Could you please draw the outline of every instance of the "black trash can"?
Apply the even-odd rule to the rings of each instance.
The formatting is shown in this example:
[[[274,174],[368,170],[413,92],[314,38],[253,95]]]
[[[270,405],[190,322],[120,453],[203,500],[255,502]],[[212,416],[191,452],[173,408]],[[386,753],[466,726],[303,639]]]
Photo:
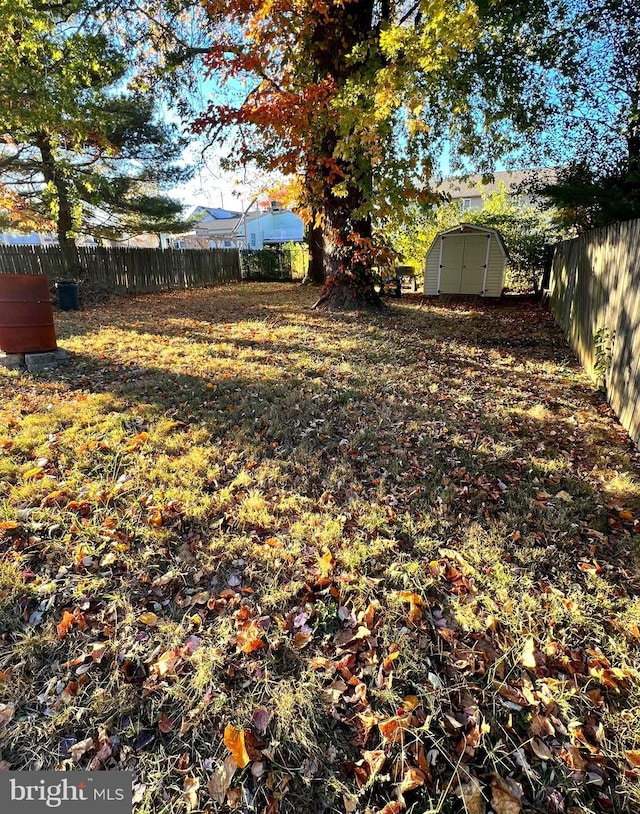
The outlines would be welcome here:
[[[79,288],[78,283],[71,281],[63,281],[55,283],[58,293],[59,308],[64,311],[73,310],[79,310]]]

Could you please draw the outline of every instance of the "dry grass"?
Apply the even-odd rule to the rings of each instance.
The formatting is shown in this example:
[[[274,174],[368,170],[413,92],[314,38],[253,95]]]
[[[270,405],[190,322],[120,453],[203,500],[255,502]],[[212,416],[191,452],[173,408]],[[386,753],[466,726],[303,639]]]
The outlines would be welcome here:
[[[467,811],[630,812],[638,808],[640,592],[638,573],[639,460],[628,439],[577,366],[548,315],[532,303],[439,305],[408,298],[379,315],[328,315],[308,310],[315,293],[292,285],[256,285],[120,300],[57,318],[60,344],[74,354],[70,366],[35,376],[1,373],[0,446],[0,701],[0,745],[6,768],[128,768],[135,772],[136,811],[159,813],[192,809],[279,812]],[[229,724],[245,734],[250,763],[218,787],[215,772],[229,754],[222,735]]]

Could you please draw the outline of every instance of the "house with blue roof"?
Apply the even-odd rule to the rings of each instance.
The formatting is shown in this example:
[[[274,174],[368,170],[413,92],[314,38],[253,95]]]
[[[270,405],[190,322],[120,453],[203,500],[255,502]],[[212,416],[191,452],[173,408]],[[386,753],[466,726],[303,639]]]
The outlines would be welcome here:
[[[177,248],[227,248],[256,249],[288,243],[301,243],[304,239],[304,225],[302,219],[293,212],[281,208],[273,202],[269,210],[258,209],[242,212],[213,207],[195,206],[186,211],[187,216],[197,218],[193,231],[186,234],[167,238],[168,245]]]

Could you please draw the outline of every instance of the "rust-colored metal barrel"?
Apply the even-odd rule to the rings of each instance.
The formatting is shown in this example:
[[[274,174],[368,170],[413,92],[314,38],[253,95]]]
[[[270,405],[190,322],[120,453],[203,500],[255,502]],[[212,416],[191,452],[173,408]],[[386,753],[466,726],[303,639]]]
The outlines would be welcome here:
[[[0,274],[0,350],[9,353],[24,353],[56,350],[57,346],[53,314],[47,277],[37,275],[24,275]]]

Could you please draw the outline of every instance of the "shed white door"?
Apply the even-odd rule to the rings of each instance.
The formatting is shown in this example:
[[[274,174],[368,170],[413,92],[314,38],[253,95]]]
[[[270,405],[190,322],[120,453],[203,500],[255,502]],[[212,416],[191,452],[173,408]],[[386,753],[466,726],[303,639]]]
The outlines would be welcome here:
[[[457,235],[452,237],[442,236],[442,247],[439,293],[447,294],[454,293],[460,293],[462,277],[462,271],[464,255],[464,236]]]
[[[480,294],[483,288],[487,250],[487,235],[482,235],[460,234],[442,237],[442,253],[440,283],[440,293],[447,294]]]
[[[487,239],[486,235],[465,235],[464,244],[464,254],[460,294],[482,294],[487,253]]]

